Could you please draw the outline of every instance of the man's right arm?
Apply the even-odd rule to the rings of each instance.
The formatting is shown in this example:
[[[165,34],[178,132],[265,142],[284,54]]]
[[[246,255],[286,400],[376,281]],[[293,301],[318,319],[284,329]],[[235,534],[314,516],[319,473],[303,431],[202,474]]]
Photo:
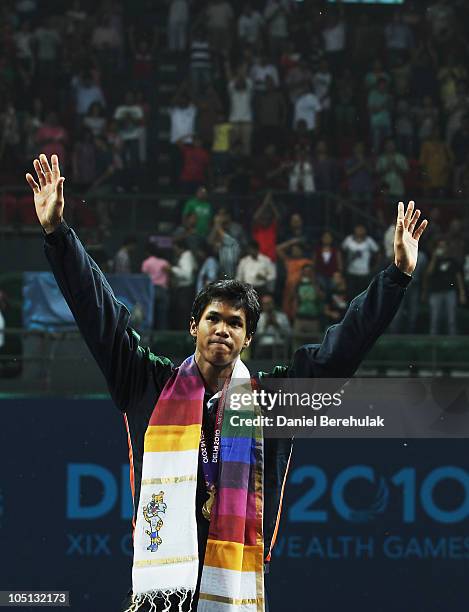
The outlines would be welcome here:
[[[130,314],[126,306],[117,300],[108,282],[96,263],[88,254],[73,229],[63,220],[51,234],[44,231],[44,250],[57,283],[74,317],[82,336],[104,375],[113,400],[121,411],[131,411],[142,397],[149,382],[149,377],[154,374],[159,380],[155,381],[157,387],[163,384],[172,368],[170,360],[163,358],[157,358],[148,350],[139,345],[139,335],[129,326]],[[157,362],[154,369],[152,361]]]

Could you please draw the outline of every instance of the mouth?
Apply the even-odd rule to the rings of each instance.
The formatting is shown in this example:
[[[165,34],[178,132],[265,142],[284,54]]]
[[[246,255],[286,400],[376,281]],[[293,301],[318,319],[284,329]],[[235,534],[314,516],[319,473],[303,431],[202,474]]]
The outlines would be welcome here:
[[[229,349],[231,349],[231,345],[228,343],[222,340],[218,340],[216,341],[210,341],[209,344],[214,344],[219,346],[223,346]]]

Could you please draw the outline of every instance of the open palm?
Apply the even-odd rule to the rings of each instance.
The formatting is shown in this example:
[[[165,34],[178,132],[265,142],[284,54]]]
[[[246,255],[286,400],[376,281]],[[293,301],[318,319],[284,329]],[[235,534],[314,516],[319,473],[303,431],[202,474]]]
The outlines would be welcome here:
[[[26,174],[26,180],[33,190],[35,207],[39,221],[44,229],[49,232],[54,230],[62,221],[64,204],[63,189],[64,177],[60,177],[60,172],[59,163],[57,155],[52,155],[51,160],[52,169],[45,154],[41,154],[33,163],[39,183],[39,185],[30,173]]]
[[[399,201],[397,220],[394,241],[394,246],[395,264],[401,271],[411,275],[414,270],[417,262],[419,240],[428,224],[428,220],[423,220],[416,230],[416,225],[421,213],[418,209],[414,211],[414,202],[410,201],[404,215],[404,203]]]

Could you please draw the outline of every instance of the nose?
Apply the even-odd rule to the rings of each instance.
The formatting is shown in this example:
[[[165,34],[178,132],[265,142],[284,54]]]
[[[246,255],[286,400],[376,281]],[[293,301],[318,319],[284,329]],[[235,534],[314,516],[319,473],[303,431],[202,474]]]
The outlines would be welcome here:
[[[227,323],[223,321],[220,321],[217,326],[215,333],[216,336],[220,336],[224,338],[226,338],[229,336]]]

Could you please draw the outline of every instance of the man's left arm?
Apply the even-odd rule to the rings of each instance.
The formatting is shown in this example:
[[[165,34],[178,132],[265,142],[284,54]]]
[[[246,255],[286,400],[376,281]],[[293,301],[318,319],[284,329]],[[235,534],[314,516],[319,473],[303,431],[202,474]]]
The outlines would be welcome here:
[[[427,225],[426,219],[415,229],[420,213],[419,209],[413,213],[414,203],[410,202],[405,215],[403,202],[399,204],[394,243],[394,263],[376,275],[367,290],[353,299],[341,323],[328,327],[321,345],[304,345],[295,352],[289,374],[295,378],[326,377],[347,378],[353,375],[367,353],[392,320],[398,309],[416,265],[418,250],[418,241]]]

